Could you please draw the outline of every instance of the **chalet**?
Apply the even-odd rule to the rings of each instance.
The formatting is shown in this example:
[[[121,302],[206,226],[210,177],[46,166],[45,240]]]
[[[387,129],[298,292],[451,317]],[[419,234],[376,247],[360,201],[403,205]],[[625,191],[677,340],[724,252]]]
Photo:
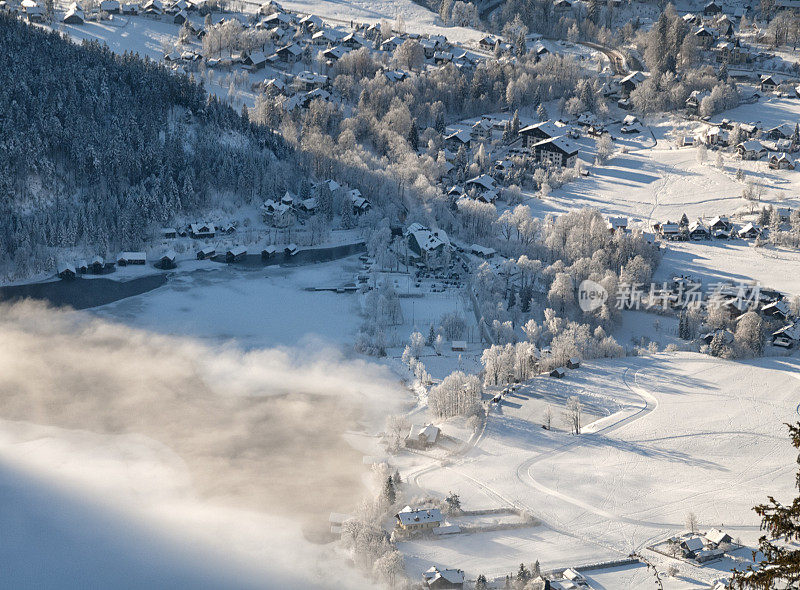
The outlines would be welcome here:
[[[422,262],[429,266],[437,266],[441,261],[441,256],[450,250],[450,242],[446,233],[442,230],[431,230],[418,223],[413,223],[405,232],[409,252],[409,257],[418,259]]]
[[[566,364],[567,368],[572,369],[576,369],[580,367],[580,363],[581,363],[580,359],[576,357],[575,357],[568,359],[568,360]]]
[[[37,23],[44,22],[44,9],[32,0],[24,0],[21,4],[23,11],[28,22]]]
[[[113,268],[114,262],[106,263],[102,256],[95,256],[90,262],[88,267],[88,271],[92,274],[101,274],[110,269]]]
[[[788,154],[784,152],[785,153],[773,154],[771,155],[768,161],[768,165],[770,169],[789,170],[795,170],[795,162],[790,158]]]
[[[126,3],[121,5],[121,11],[123,15],[139,15],[139,5],[135,3]]]
[[[312,44],[317,45],[325,46],[337,44],[339,40],[339,37],[329,30],[320,30],[313,34],[311,40]]]
[[[776,90],[779,85],[773,77],[769,75],[762,75],[760,82],[760,88],[762,92],[772,92]]]
[[[121,6],[119,0],[104,0],[100,2],[100,10],[109,14],[118,14],[121,10]]]
[[[290,257],[296,255],[299,250],[298,246],[292,242],[284,248],[284,256],[286,257]]]
[[[227,263],[234,263],[242,261],[247,255],[247,251],[245,247],[241,246],[236,246],[226,251],[225,259]]]
[[[303,17],[298,21],[298,25],[306,32],[311,32],[315,31],[319,32],[323,28],[323,23],[322,19],[318,16],[309,14]]]
[[[297,63],[303,55],[303,50],[298,44],[292,43],[278,49],[276,53],[280,61],[284,62],[290,65]]]
[[[353,189],[347,194],[352,204],[353,210],[353,214],[357,216],[363,215],[371,210],[371,203],[367,199],[363,197],[358,189]]]
[[[709,230],[714,231],[722,229],[731,230],[732,228],[732,224],[728,217],[720,216],[716,216],[709,221],[708,226]]]
[[[265,261],[274,258],[277,252],[277,248],[273,245],[267,245],[261,252],[261,257],[263,261]]]
[[[85,274],[88,272],[89,268],[87,262],[84,260],[81,260],[77,261],[75,266],[78,273],[81,274]]]
[[[627,231],[628,223],[628,217],[609,217],[607,222],[607,226],[610,232],[610,233],[614,234],[618,231],[623,233]]]
[[[696,241],[709,239],[711,234],[710,230],[700,221],[694,221],[688,228],[690,240],[691,239]]]
[[[470,136],[472,141],[481,142],[491,141],[492,137],[493,125],[491,121],[488,117],[484,117],[473,125],[470,134]]]
[[[479,40],[478,44],[481,49],[488,51],[493,51],[497,41],[496,37],[490,36],[484,36]]]
[[[562,136],[544,140],[534,144],[533,149],[536,159],[542,164],[549,167],[565,167],[569,168],[574,167],[578,154],[578,150],[577,146],[568,140],[566,136]]]
[[[439,51],[435,51],[433,57],[435,64],[440,65],[444,64],[449,63],[453,60],[453,55],[451,52]]]
[[[195,223],[190,225],[190,230],[189,234],[192,238],[197,239],[205,239],[214,238],[216,233],[216,229],[214,225],[206,224]]]
[[[188,15],[185,10],[181,10],[173,16],[173,24],[182,25],[188,20]]]
[[[267,64],[268,58],[266,54],[262,52],[243,53],[242,60],[242,64],[247,68],[253,71],[263,69]]]
[[[83,12],[81,8],[77,4],[73,3],[62,19],[64,23],[69,24],[79,25],[84,24],[85,20]]]
[[[197,252],[196,257],[199,260],[204,260],[213,258],[216,254],[215,247],[209,246],[202,249]]]
[[[766,131],[765,132],[766,137],[770,139],[776,140],[785,139],[789,139],[793,137],[795,133],[795,127],[787,123],[783,123]]]
[[[57,267],[57,275],[60,279],[65,280],[71,280],[75,278],[77,273],[74,266],[70,264],[62,264]]]
[[[785,222],[790,221],[792,210],[788,207],[778,207],[776,209],[778,213],[780,221]]]
[[[445,146],[453,152],[457,152],[462,145],[465,149],[469,149],[471,145],[471,136],[469,132],[465,130],[459,130],[443,138],[444,140]]]
[[[566,376],[566,371],[562,368],[555,368],[548,374],[552,377],[560,379]]]
[[[308,215],[312,215],[316,213],[318,205],[317,202],[317,198],[312,197],[299,201],[297,208],[300,211]]]
[[[422,574],[424,587],[433,590],[458,589],[464,589],[465,575],[464,570],[456,569],[439,569],[436,567],[432,567]]]
[[[275,12],[268,15],[261,21],[268,27],[287,27],[292,24],[293,20],[292,16],[286,13],[282,12]]]
[[[794,320],[796,321],[783,327],[776,331],[772,335],[772,342],[773,346],[777,346],[788,349],[794,347],[800,339],[800,320]]]
[[[754,124],[746,123],[741,123],[739,126],[741,131],[749,137],[753,137],[757,133],[759,129],[758,125]]]
[[[438,441],[439,433],[439,428],[430,424],[426,425],[412,425],[409,433],[404,440],[405,446],[409,448],[424,449],[434,444]]]
[[[710,96],[710,92],[706,91],[694,90],[686,100],[685,105],[686,110],[691,114],[697,114],[702,101],[704,97]]]
[[[541,141],[562,135],[562,129],[550,121],[545,121],[521,128],[519,132],[523,139],[523,147],[529,148]]]
[[[465,341],[452,341],[451,346],[451,350],[455,352],[465,352],[467,349],[467,342]]]
[[[703,10],[703,16],[709,17],[718,15],[722,13],[722,7],[713,0],[712,0],[706,4]]]
[[[481,258],[488,259],[493,258],[496,252],[493,248],[486,247],[476,244],[471,244],[470,251],[472,254]]]
[[[117,258],[117,266],[140,265],[146,265],[146,254],[143,252],[129,252],[120,252]]]
[[[780,300],[764,304],[760,310],[763,315],[769,317],[773,317],[785,321],[790,317],[790,311],[788,303],[784,300]]]
[[[757,140],[751,139],[738,144],[736,147],[738,155],[744,160],[756,160],[761,158],[767,151],[765,147]]]
[[[646,75],[640,71],[634,71],[622,78],[619,82],[620,90],[624,97],[628,97],[632,91],[636,89],[646,78]]]
[[[401,70],[383,70],[382,72],[388,81],[393,83],[400,82],[404,80],[408,77],[408,73]]]
[[[362,37],[358,36],[355,32],[351,32],[343,37],[341,40],[341,44],[345,47],[352,49],[358,49],[367,45],[367,43]]]
[[[289,227],[293,225],[296,221],[292,205],[282,202],[278,203],[273,200],[267,200],[261,207],[263,221],[268,224],[280,228]]]
[[[424,39],[419,41],[426,59],[432,59],[437,49],[437,44],[433,41],[429,39]]]
[[[426,508],[412,509],[408,505],[395,515],[397,529],[407,532],[429,530],[440,526],[444,521],[440,510],[435,508],[425,509]]]
[[[176,268],[177,254],[172,250],[171,250],[164,253],[159,259],[155,266],[160,269],[164,270],[168,270]]]
[[[738,41],[720,41],[715,47],[716,61],[729,64],[740,64],[746,61],[746,54],[742,50]]]
[[[141,12],[146,15],[151,16],[160,16],[163,12],[163,7],[159,0],[149,0],[143,4],[141,8]]]
[[[658,232],[661,237],[667,240],[674,241],[681,241],[687,238],[689,234],[676,223],[666,222],[658,225]]]
[[[751,222],[749,222],[738,230],[737,233],[738,237],[745,239],[754,239],[760,236],[762,232],[759,226],[756,225]]]
[[[481,174],[481,175],[468,180],[465,185],[467,192],[476,191],[477,194],[480,194],[496,190],[496,185],[494,179],[487,174]]]
[[[307,71],[303,71],[296,75],[293,83],[296,88],[301,91],[309,91],[320,88],[327,87],[329,79],[328,76]]]
[[[720,335],[724,343],[728,345],[732,344],[734,340],[734,335],[730,330],[719,329],[714,331],[703,334],[700,336],[700,340],[706,344],[711,344],[715,336]]]
[[[381,43],[380,48],[383,51],[392,52],[396,51],[399,46],[403,43],[403,39],[397,36],[393,36],[386,40]]]
[[[713,44],[716,38],[713,32],[709,29],[705,27],[700,27],[694,34],[696,38],[698,43],[701,47],[708,48]]]
[[[325,50],[323,53],[323,57],[327,62],[332,63],[336,62],[349,52],[348,48],[342,45],[339,45]]]
[[[697,553],[702,550],[704,546],[703,539],[699,537],[691,537],[680,542],[680,547],[683,557],[690,559],[694,559]]]

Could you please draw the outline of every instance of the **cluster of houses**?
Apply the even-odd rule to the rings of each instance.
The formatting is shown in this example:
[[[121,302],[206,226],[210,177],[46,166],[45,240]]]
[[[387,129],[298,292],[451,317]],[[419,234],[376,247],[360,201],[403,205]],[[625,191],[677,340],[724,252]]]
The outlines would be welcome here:
[[[145,252],[137,251],[124,251],[119,253],[115,259],[106,259],[99,255],[94,257],[88,262],[84,260],[79,260],[74,263],[60,263],[57,267],[57,276],[63,280],[71,280],[80,275],[101,275],[113,272],[116,267],[121,267],[146,265],[147,257]],[[177,254],[172,250],[167,250],[158,259],[154,260],[154,267],[164,270],[170,270],[177,267]]]
[[[302,199],[288,190],[283,197],[278,200],[272,199],[266,200],[260,207],[263,221],[270,226],[278,228],[287,228],[292,226],[299,220],[305,220],[317,214],[319,210],[318,197],[310,197]],[[334,180],[327,180],[315,184],[312,188],[317,192],[324,184],[330,192],[332,199],[343,199],[350,203],[353,217],[357,217],[365,214],[371,210],[372,206],[368,199],[364,198],[358,189],[345,189]]]
[[[657,222],[653,224],[653,229],[662,239],[670,241],[686,241],[693,240],[697,241],[715,239],[755,239],[761,237],[765,232],[757,223],[747,222],[742,225],[734,225],[728,217],[718,216],[706,221],[699,219],[690,223],[685,213],[679,222],[673,222],[668,220],[664,222]],[[782,219],[789,220],[790,209],[780,208],[779,213]]]
[[[800,341],[800,321],[792,315],[789,304],[781,292],[759,286],[727,284],[721,282],[711,295],[714,304],[720,306],[726,310],[731,318],[737,319],[750,310],[757,312],[772,323],[783,323],[784,325],[772,333],[770,339],[773,346],[788,349],[794,348]],[[667,287],[667,293],[658,293],[659,298],[669,301],[674,308],[682,308],[693,299],[700,300],[702,284],[686,276],[676,276]],[[721,329],[700,335],[700,341],[710,345],[715,336],[721,335],[725,344],[731,344],[734,339],[733,333],[727,330]]]
[[[680,557],[697,562],[702,563],[724,556],[726,552],[730,550],[733,540],[731,536],[723,531],[718,529],[712,529],[704,534],[690,534],[669,539],[668,543],[677,547]]]
[[[735,125],[738,125],[739,136],[744,139],[734,146],[738,157],[743,160],[760,160],[766,156],[770,169],[783,170],[793,170],[800,165],[791,155],[800,149],[800,129],[797,124],[784,123],[764,130],[759,123],[734,123],[724,118],[719,125],[709,125],[694,137],[686,136],[679,138],[678,142],[681,147],[699,145],[715,148],[732,146],[730,138]],[[687,109],[697,109],[706,92],[694,91],[687,101]]]

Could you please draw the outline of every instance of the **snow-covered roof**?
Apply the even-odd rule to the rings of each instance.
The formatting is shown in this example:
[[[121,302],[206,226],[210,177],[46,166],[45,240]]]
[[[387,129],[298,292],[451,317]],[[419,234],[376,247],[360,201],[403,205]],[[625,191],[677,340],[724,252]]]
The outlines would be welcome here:
[[[465,144],[469,143],[471,141],[471,137],[468,131],[462,129],[455,132],[445,137],[445,140],[456,139]]]
[[[550,121],[545,121],[530,125],[520,129],[520,133],[524,134],[531,131],[536,130],[543,133],[549,137],[553,137],[559,135],[561,132],[560,128]]]
[[[414,524],[443,522],[443,518],[439,509],[433,508],[427,509],[423,508],[417,509],[412,509],[408,506],[407,506],[397,513],[396,517],[403,526]]]
[[[247,249],[243,246],[234,246],[227,250],[227,254],[228,253],[234,256],[239,256],[247,254]]]
[[[555,147],[559,150],[570,156],[578,153],[577,145],[571,141],[564,135],[557,137],[553,137],[541,141],[534,144],[534,148],[540,148],[550,145]]]
[[[800,340],[800,320],[796,320],[794,323],[786,325],[773,333],[773,336],[781,335],[790,339],[796,341]]]
[[[705,538],[709,541],[717,545],[724,541],[729,535],[723,531],[719,529],[712,529],[705,534]]]
[[[738,147],[740,147],[746,151],[751,152],[758,152],[765,151],[765,149],[761,143],[757,140],[752,139],[740,143]]]
[[[211,224],[199,223],[194,223],[190,225],[191,232],[196,234],[201,233],[211,233],[215,232],[215,226]]]
[[[704,545],[702,537],[691,537],[691,538],[684,540],[682,544],[690,551],[697,551],[703,548]]]
[[[75,268],[76,267],[71,264],[67,263],[62,263],[57,266],[57,273],[60,274],[64,272],[69,271],[73,273],[74,275],[76,272]]]
[[[448,583],[454,585],[463,584],[465,580],[465,575],[463,571],[459,569],[438,569],[435,566],[423,573],[423,577],[430,586],[437,580],[442,579]]]
[[[495,188],[495,183],[494,179],[490,176],[486,174],[481,174],[481,175],[468,180],[466,182],[467,185],[477,185],[487,190],[491,190]]]
[[[627,228],[628,224],[628,217],[612,217],[614,216],[608,218],[608,227],[612,229]]]
[[[177,258],[177,253],[173,250],[168,250],[161,255],[160,259],[167,259],[173,261]]]

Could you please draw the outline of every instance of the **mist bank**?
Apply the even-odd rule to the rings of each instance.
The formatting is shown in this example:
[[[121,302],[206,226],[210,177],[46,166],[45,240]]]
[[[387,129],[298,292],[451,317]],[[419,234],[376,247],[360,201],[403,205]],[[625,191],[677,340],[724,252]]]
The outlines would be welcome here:
[[[343,441],[342,433],[378,424],[404,396],[386,369],[357,360],[345,360],[334,350],[316,350],[314,354],[286,349],[242,351],[231,345],[216,348],[191,339],[163,336],[31,302],[0,306],[0,462],[70,487],[71,493],[123,515],[150,531],[240,563],[263,588],[271,580],[296,578],[302,587],[356,587],[360,582],[331,555],[331,549],[307,545],[299,531],[324,523],[330,511],[348,511],[364,496],[362,456]],[[332,565],[319,567],[329,558]]]

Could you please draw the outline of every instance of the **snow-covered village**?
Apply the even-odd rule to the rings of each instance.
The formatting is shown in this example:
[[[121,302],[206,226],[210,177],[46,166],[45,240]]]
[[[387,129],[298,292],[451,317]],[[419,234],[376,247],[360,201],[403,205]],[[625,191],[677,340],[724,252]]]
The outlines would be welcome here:
[[[0,588],[504,590],[731,589],[800,589],[800,0],[265,0],[0,0]]]

